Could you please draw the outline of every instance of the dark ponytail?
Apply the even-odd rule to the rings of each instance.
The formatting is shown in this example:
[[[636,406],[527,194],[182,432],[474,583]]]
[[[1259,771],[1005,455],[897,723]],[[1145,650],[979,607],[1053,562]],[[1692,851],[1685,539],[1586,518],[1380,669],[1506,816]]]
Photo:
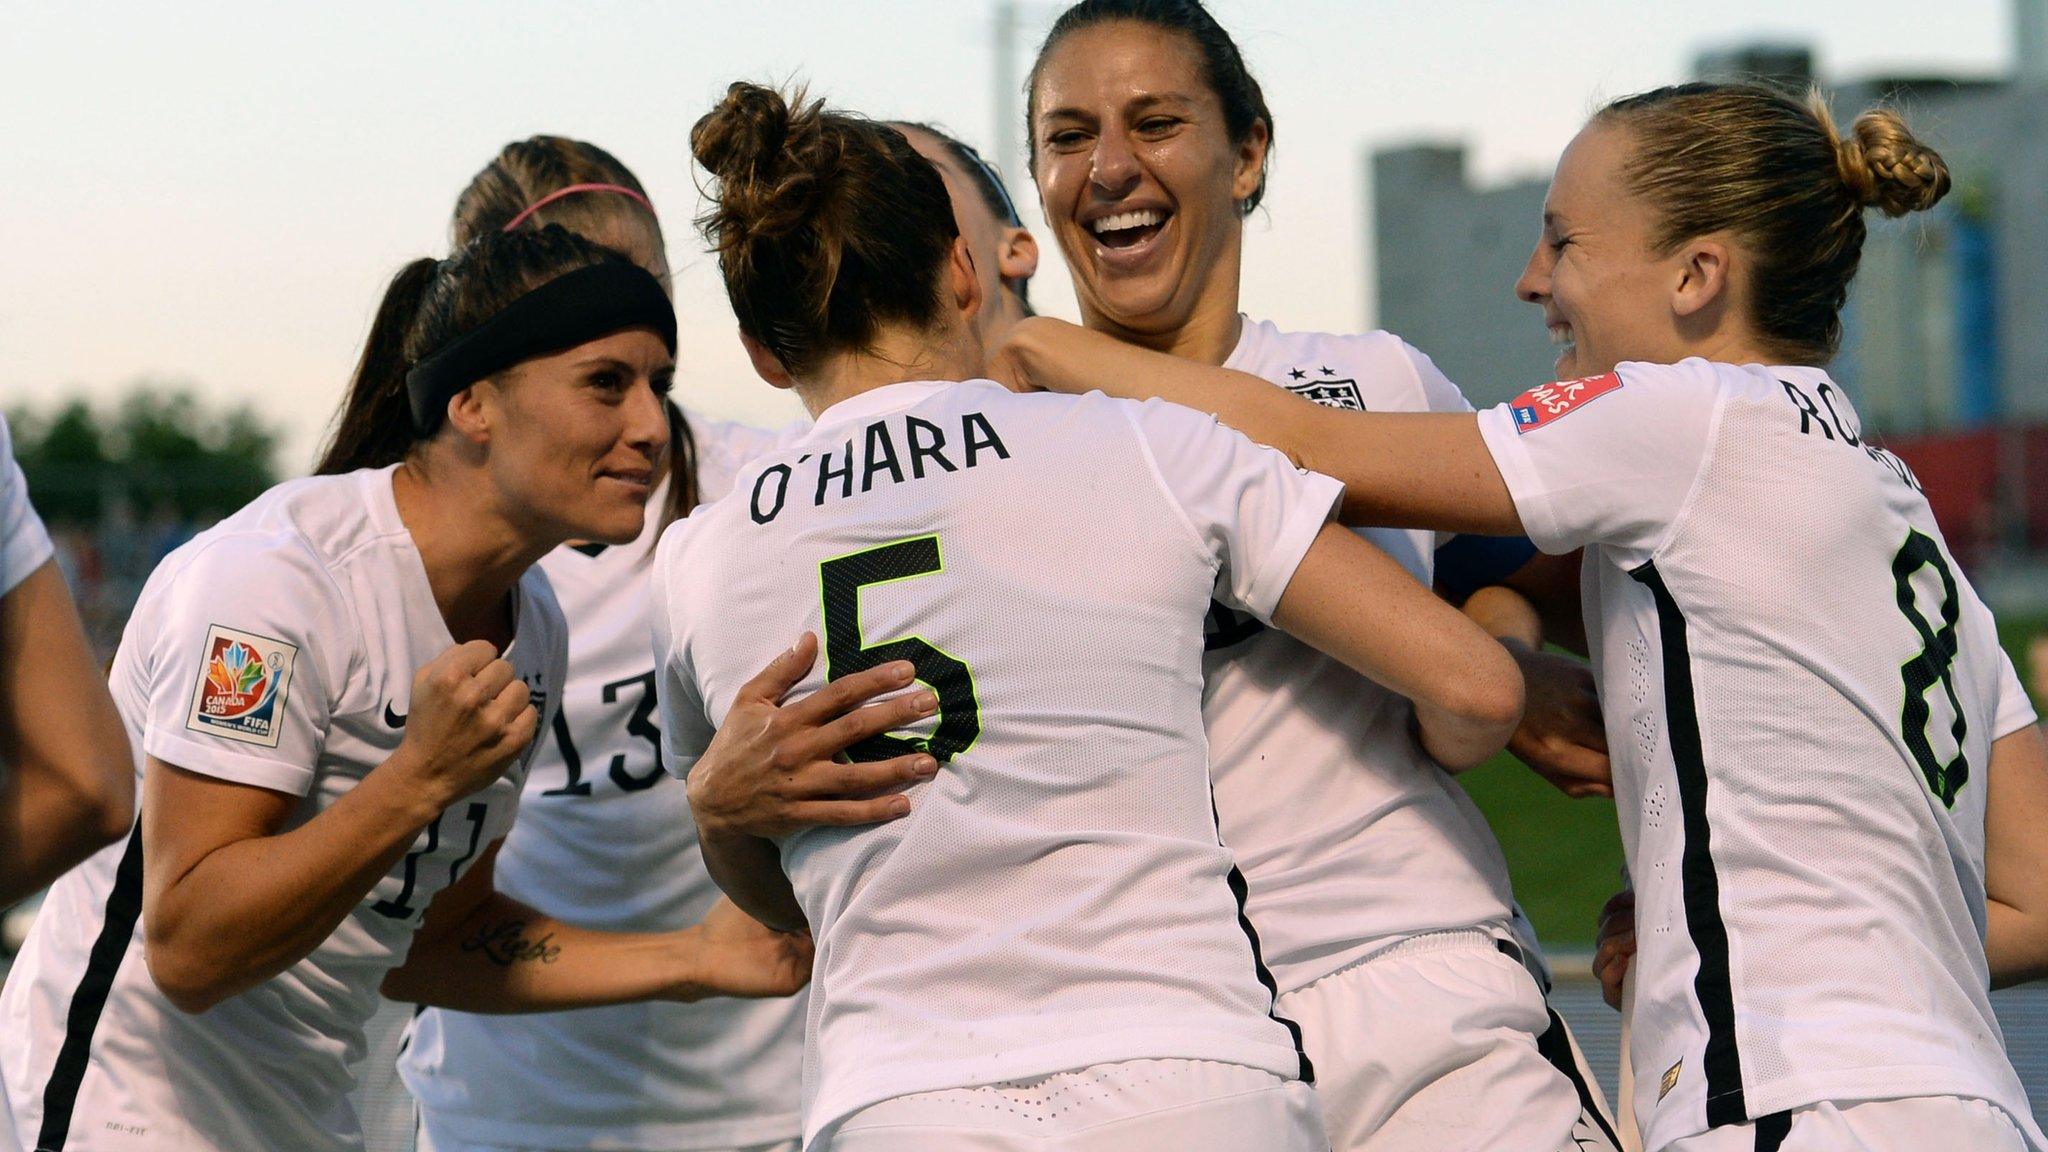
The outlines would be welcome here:
[[[327,475],[390,465],[402,459],[414,440],[405,376],[410,366],[404,351],[405,340],[440,264],[432,258],[421,258],[406,265],[391,281],[378,308],[331,438],[313,472]]]
[[[416,259],[395,276],[381,303],[336,424],[336,430],[315,471],[330,474],[397,463],[438,429],[438,422],[422,429],[413,419],[406,381],[408,370],[492,318],[523,295],[570,271],[606,262],[629,264],[626,258],[553,224],[539,230],[479,236],[445,260]]]

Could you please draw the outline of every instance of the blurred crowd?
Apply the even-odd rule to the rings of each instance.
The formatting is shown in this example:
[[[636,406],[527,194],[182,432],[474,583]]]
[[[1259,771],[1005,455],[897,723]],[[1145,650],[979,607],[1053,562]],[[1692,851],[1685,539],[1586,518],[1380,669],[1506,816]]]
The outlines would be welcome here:
[[[56,561],[76,602],[95,655],[103,662],[110,661],[143,583],[160,560],[207,525],[182,518],[166,505],[143,518],[115,513],[92,526],[50,524]]]

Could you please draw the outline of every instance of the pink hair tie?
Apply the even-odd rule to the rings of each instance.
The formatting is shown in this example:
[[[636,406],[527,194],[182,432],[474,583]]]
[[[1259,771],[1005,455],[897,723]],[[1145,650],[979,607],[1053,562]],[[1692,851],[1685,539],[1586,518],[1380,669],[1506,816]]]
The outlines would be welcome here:
[[[551,203],[571,195],[589,192],[610,192],[624,195],[640,203],[652,213],[654,207],[640,191],[622,185],[609,183],[581,183],[567,186],[539,199],[513,218],[501,231],[508,232],[514,230],[541,209]]]

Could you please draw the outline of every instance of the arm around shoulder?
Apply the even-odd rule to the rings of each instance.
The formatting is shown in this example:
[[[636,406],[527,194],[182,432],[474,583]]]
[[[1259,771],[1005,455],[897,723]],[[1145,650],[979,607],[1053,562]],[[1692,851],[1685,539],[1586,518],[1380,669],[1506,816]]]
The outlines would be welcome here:
[[[1341,518],[1350,524],[1422,527],[1513,536],[1522,532],[1517,511],[1469,412],[1373,413],[1326,408],[1250,374],[1149,351],[1065,322],[1038,316],[1015,325],[995,359],[1012,383],[1062,392],[1101,391],[1129,399],[1158,398],[1211,414],[1255,441],[1285,452],[1297,466],[1333,477],[1347,488]]]

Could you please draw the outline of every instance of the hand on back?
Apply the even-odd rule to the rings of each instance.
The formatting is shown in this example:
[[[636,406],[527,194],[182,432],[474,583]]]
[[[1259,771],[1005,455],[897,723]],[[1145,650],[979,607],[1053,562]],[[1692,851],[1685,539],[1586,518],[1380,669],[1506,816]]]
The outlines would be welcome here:
[[[1578,660],[1510,645],[1524,676],[1526,700],[1522,721],[1509,742],[1508,750],[1566,795],[1575,798],[1613,795],[1611,767],[1601,710],[1590,667]]]
[[[911,686],[914,670],[909,662],[895,662],[840,678],[802,700],[784,705],[783,699],[803,678],[817,658],[817,639],[808,633],[743,687],[708,749],[689,774],[688,791],[693,815],[702,831],[774,838],[803,827],[860,825],[900,817],[910,810],[900,788],[934,776],[938,764],[922,751],[875,762],[847,762],[837,757],[859,741],[907,726],[934,714],[938,702],[929,690],[917,690],[872,704],[873,698]]]
[[[1601,986],[1605,1003],[1619,1010],[1622,1003],[1623,982],[1635,955],[1637,947],[1635,908],[1635,892],[1626,889],[1609,898],[1599,917],[1597,948],[1593,962],[1593,971]]]

